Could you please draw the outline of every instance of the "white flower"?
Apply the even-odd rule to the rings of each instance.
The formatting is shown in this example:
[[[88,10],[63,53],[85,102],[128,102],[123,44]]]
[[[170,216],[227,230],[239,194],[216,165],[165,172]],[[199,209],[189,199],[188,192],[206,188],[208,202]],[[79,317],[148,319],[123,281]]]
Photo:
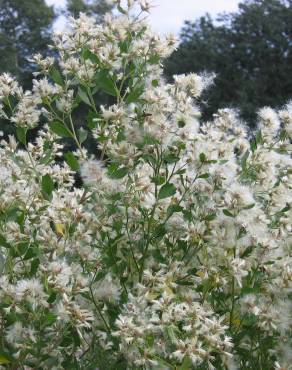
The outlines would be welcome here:
[[[99,281],[93,285],[93,289],[94,295],[98,301],[99,300],[118,301],[120,297],[120,288],[116,281],[114,281],[114,280],[110,274],[108,274],[100,281]]]
[[[248,275],[247,267],[246,265],[246,261],[242,259],[238,258],[236,258],[231,261],[231,266],[233,271],[233,275],[237,282],[240,287],[242,287],[242,278]]]
[[[245,207],[250,206],[254,203],[254,199],[252,194],[249,188],[245,186],[239,184],[233,183],[228,188],[225,194],[224,199],[226,206],[232,208],[241,208]]]
[[[176,84],[178,88],[186,91],[190,93],[192,97],[197,98],[200,96],[204,89],[205,89],[212,83],[214,76],[212,75],[200,75],[202,76],[192,73],[188,75],[175,75],[174,78],[175,84]]]
[[[86,184],[93,185],[100,183],[104,178],[106,175],[106,170],[103,163],[101,161],[93,160],[89,160],[85,162],[84,162],[81,167],[81,175]]]
[[[263,135],[269,138],[275,135],[279,129],[280,127],[280,121],[278,116],[276,112],[272,109],[268,107],[263,107],[258,113],[258,117],[259,115],[260,121],[259,126],[261,130]]]
[[[34,309],[39,305],[45,306],[49,306],[46,300],[47,296],[44,292],[43,287],[43,286],[40,281],[35,278],[28,280],[20,280],[17,284],[15,290],[15,294],[18,301],[25,300],[26,300],[31,303]]]

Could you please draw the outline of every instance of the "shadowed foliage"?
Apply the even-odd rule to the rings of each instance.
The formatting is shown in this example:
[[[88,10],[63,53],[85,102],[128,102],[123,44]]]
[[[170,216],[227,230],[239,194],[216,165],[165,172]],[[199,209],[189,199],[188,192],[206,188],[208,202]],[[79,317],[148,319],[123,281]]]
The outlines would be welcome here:
[[[221,15],[215,22],[208,14],[194,22],[186,21],[181,33],[181,43],[177,51],[171,56],[166,65],[166,74],[170,79],[173,74],[193,72],[214,71],[217,75],[214,87],[208,96],[208,100],[203,112],[208,119],[217,109],[228,106],[239,108],[243,117],[251,123],[255,117],[255,113],[259,107],[266,106],[279,107],[292,96],[292,0],[251,0],[240,3],[238,12]]]

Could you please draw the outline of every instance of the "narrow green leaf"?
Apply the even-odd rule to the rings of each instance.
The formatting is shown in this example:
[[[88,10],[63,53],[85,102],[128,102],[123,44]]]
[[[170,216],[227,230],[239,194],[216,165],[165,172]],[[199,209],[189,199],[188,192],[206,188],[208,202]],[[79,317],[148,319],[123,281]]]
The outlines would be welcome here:
[[[0,246],[2,247],[9,248],[10,246],[11,245],[7,242],[5,237],[4,236],[0,234]]]
[[[158,54],[153,54],[153,56],[152,54],[148,60],[148,62],[152,65],[159,64],[159,63],[161,59],[160,55]]]
[[[92,61],[93,63],[98,64],[100,63],[100,61],[97,55],[93,53],[87,48],[85,48],[82,53],[82,58],[83,56],[84,60],[88,60],[88,59]]]
[[[61,75],[61,74],[57,68],[53,66],[50,71],[50,74],[54,82],[59,85],[63,86],[64,84],[63,79]]]
[[[291,207],[287,202],[286,205],[279,213],[284,213],[290,210],[291,208]]]
[[[47,301],[48,303],[52,303],[56,300],[57,294],[57,292],[52,292],[49,297]]]
[[[82,144],[86,139],[88,135],[88,133],[85,129],[81,128],[78,131],[78,136],[80,144]]]
[[[169,217],[174,213],[180,212],[184,209],[181,206],[177,205],[170,205],[167,210],[167,216]]]
[[[78,91],[78,95],[81,100],[82,101],[86,104],[90,106],[92,106],[92,105],[90,101],[86,92],[84,92],[79,86]]]
[[[250,246],[246,248],[244,252],[240,255],[240,258],[245,258],[249,256],[251,254],[255,247],[254,246]]]
[[[156,80],[152,80],[152,82],[151,82],[153,87],[156,87],[154,88],[158,87],[159,83],[158,80],[154,79]]]
[[[163,156],[163,160],[167,163],[174,163],[178,162],[180,158],[176,154],[172,153],[168,153]]]
[[[215,219],[216,217],[216,213],[211,213],[213,214],[209,214],[204,217],[204,220],[207,221],[211,221]]]
[[[24,145],[26,145],[26,138],[27,132],[27,128],[21,127],[17,127],[16,132],[17,139]]]
[[[166,332],[167,336],[171,342],[172,344],[176,344],[177,342],[177,338],[175,334],[176,327],[174,325],[170,325],[166,327]]]
[[[0,353],[0,365],[5,365],[11,363],[11,362],[7,356],[2,353]]]
[[[199,175],[198,178],[202,178],[205,179],[210,177],[210,174],[209,173],[206,173]]]
[[[161,187],[158,195],[158,199],[162,199],[167,198],[175,194],[176,193],[176,189],[174,185],[170,183],[167,183]]]
[[[223,209],[223,213],[227,216],[230,217],[234,217],[234,216],[229,210],[225,209]]]
[[[54,323],[56,322],[57,318],[58,317],[54,314],[50,312],[46,315],[45,320],[43,324],[43,326],[50,326]]]
[[[118,4],[117,8],[119,12],[125,15],[127,14],[126,10],[125,10],[119,5]]]
[[[151,177],[152,182],[159,186],[165,183],[166,179],[164,176],[157,176],[152,178]]]
[[[134,88],[128,95],[126,99],[126,102],[129,103],[136,102],[142,94],[144,91],[144,84],[142,84],[135,87]]]
[[[246,168],[247,159],[248,159],[250,152],[247,150],[243,156],[241,160],[241,164],[242,168]]]
[[[188,370],[192,369],[192,362],[190,358],[191,357],[185,356],[183,361],[181,365],[181,366],[178,367],[178,370]]]
[[[158,225],[155,229],[153,233],[153,238],[155,238],[155,239],[163,237],[166,233],[166,229],[164,224],[159,224],[161,225]]]
[[[64,155],[65,160],[66,162],[70,167],[73,171],[78,171],[80,167],[78,161],[72,152],[66,152]]]
[[[52,195],[52,193],[54,189],[54,183],[52,179],[49,174],[47,174],[43,176],[41,181],[42,193],[45,199],[50,200]]]
[[[116,179],[120,179],[127,175],[128,171],[129,170],[125,167],[119,167],[117,164],[113,163],[108,168],[108,173],[111,178]]]
[[[200,153],[199,158],[202,163],[206,161],[206,159],[207,159],[205,154],[204,153]]]
[[[64,124],[58,121],[55,121],[50,124],[50,129],[56,134],[61,137],[72,137],[72,135],[70,131],[64,125]]]
[[[39,264],[40,264],[40,260],[37,258],[35,259],[33,259],[31,263],[30,273],[31,277],[33,274],[34,276],[36,272],[37,272]]]
[[[116,89],[115,84],[109,74],[106,70],[103,70],[96,74],[96,80],[97,84],[102,90],[110,95],[115,96],[117,96],[117,92]]]
[[[250,204],[244,207],[243,209],[248,210],[248,209],[252,209],[255,205],[255,203],[251,203],[253,204]]]

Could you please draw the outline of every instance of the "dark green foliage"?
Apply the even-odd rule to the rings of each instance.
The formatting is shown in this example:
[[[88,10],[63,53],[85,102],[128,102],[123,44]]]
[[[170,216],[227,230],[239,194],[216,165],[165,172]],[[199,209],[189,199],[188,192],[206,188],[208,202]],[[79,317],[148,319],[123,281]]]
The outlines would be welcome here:
[[[240,108],[243,117],[251,123],[258,108],[264,106],[279,107],[288,101],[292,96],[292,0],[247,0],[239,4],[239,12],[221,15],[215,22],[209,15],[202,17],[194,22],[186,22],[181,34],[181,43],[177,51],[171,56],[166,65],[166,74],[170,79],[173,74],[196,72],[216,72],[215,84],[208,93],[208,100],[204,106],[204,116],[208,118],[219,108],[228,107]]]
[[[22,83],[26,84],[30,81],[33,68],[32,64],[28,60],[34,54],[41,53],[45,56],[48,52],[49,37],[53,21],[55,17],[54,11],[52,7],[46,5],[45,0],[0,0],[0,73],[9,72],[18,78]]]
[[[104,0],[67,0],[67,12],[74,17],[78,17],[80,12],[81,12],[97,17],[99,21],[104,13],[108,12],[111,8],[111,6]]]
[[[31,88],[32,74],[36,67],[28,60],[35,54],[40,53],[45,56],[49,54],[48,44],[49,44],[52,25],[56,15],[55,14],[53,8],[46,5],[45,0],[0,0],[0,74],[5,73],[9,73],[17,78],[24,88]],[[11,124],[7,123],[4,119],[0,119],[0,126],[5,135],[15,133]]]

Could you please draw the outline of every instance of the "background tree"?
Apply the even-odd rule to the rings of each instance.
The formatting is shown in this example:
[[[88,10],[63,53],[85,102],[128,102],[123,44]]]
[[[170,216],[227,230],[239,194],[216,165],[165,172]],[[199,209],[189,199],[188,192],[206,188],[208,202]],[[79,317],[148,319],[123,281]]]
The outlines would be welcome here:
[[[204,114],[208,118],[219,108],[228,106],[239,108],[243,117],[251,123],[254,118],[254,112],[260,107],[267,105],[274,107],[282,106],[292,95],[292,0],[249,0],[239,4],[239,12],[221,15],[215,22],[209,15],[202,17],[194,22],[186,22],[181,34],[181,43],[177,51],[171,56],[166,65],[166,74],[169,78],[174,74],[193,72],[212,71],[216,72],[215,86],[208,93],[209,97],[204,109]]]
[[[32,73],[35,69],[35,64],[30,63],[29,59],[36,53],[40,53],[45,56],[49,54],[48,44],[51,44],[50,40],[53,23],[56,18],[62,12],[55,12],[53,7],[46,4],[45,0],[0,0],[0,73],[8,72],[17,78],[25,88],[31,88]],[[66,4],[66,8],[65,12],[66,16],[71,15],[78,18],[79,13],[83,12],[96,17],[100,21],[103,14],[113,8],[104,0],[96,0],[92,1],[84,0],[68,0]],[[0,130],[6,134],[14,133],[14,127],[5,120],[1,118],[0,123]],[[77,113],[81,116],[84,114],[82,105]]]
[[[64,14],[66,17],[71,16],[78,18],[80,12],[85,13],[96,18],[97,22],[101,22],[104,14],[110,11],[114,7],[108,1],[104,0],[67,0],[66,4],[66,8]],[[84,116],[86,116],[88,112],[88,106],[82,102],[74,114],[74,119],[76,123],[79,128],[84,126]],[[96,143],[93,137],[90,134],[87,138],[85,145],[90,153],[100,154],[97,148]],[[111,98],[105,94],[100,91],[95,97],[96,103],[97,105],[106,104],[110,104]],[[71,142],[71,147],[68,141],[67,143],[67,147],[72,150],[75,149],[75,144]],[[79,182],[76,183],[80,184]]]
[[[97,17],[99,20],[102,16],[102,15],[109,11],[112,7],[108,1],[104,0],[67,0],[67,4],[66,9],[67,13],[77,18],[80,12],[86,13],[89,15]]]
[[[49,36],[53,22],[56,16],[52,7],[47,5],[44,0],[0,0],[0,73],[9,72],[20,80],[25,86],[31,78],[31,73],[34,68],[28,59],[34,54],[37,53],[47,54],[48,51],[47,46],[49,40]]]

